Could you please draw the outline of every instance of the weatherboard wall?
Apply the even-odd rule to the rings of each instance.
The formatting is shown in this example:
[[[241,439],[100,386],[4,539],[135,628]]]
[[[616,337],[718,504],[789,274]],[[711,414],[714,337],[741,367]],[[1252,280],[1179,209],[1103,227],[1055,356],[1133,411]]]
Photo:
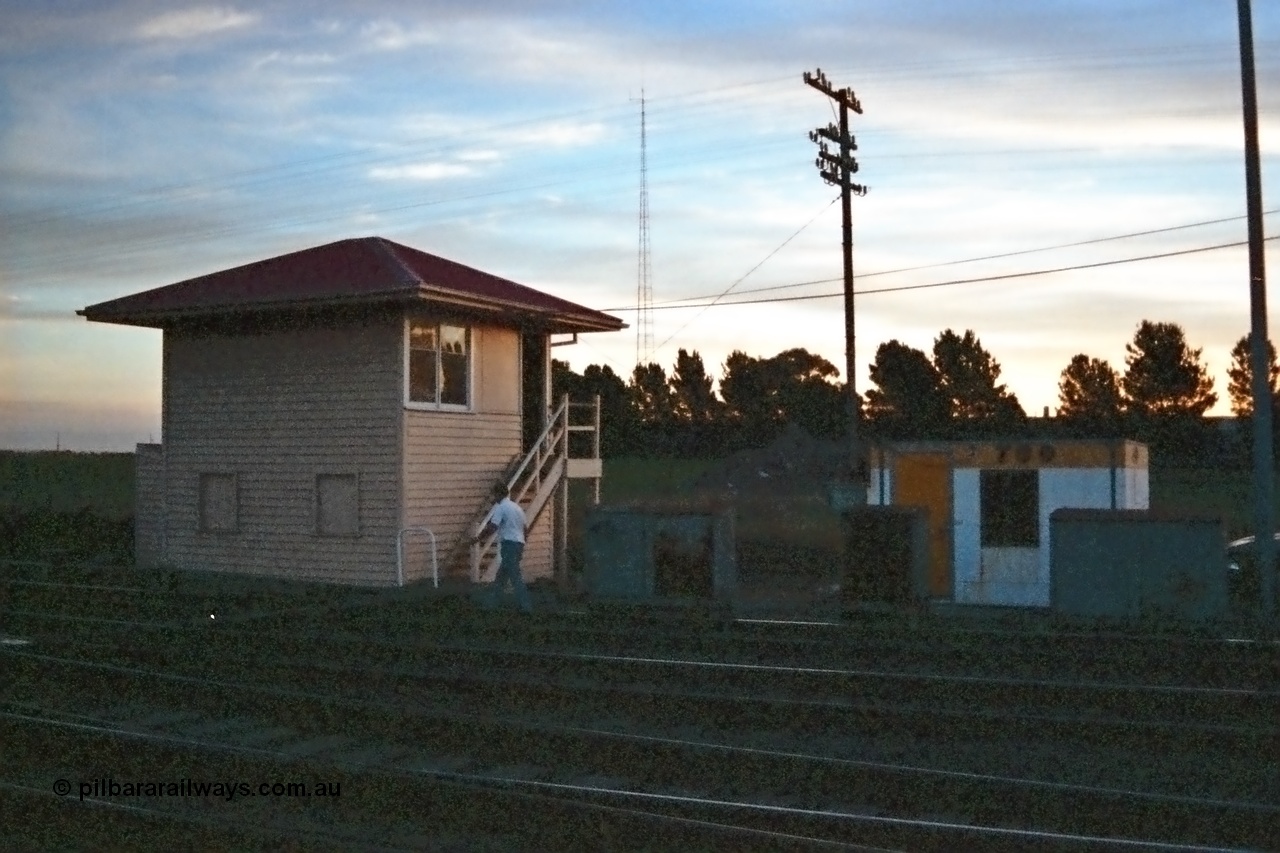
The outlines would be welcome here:
[[[490,506],[490,490],[508,468],[523,456],[520,380],[520,336],[513,328],[477,327],[472,329],[473,364],[472,411],[436,411],[402,408],[403,445],[401,479],[403,494],[402,527],[425,526],[436,535],[441,575],[468,578],[469,567],[465,560],[450,561],[445,558],[458,555],[455,547],[480,515]],[[552,520],[555,507],[551,501],[528,536],[521,569],[526,581],[552,573]],[[430,577],[430,560],[426,539],[416,535],[405,542],[405,582]],[[496,566],[482,566],[482,579],[491,579]]]
[[[391,316],[323,325],[205,332],[168,329],[164,336],[165,559],[176,567],[267,575],[358,585],[395,584],[395,543],[400,517],[401,320]],[[355,480],[357,523],[352,533],[323,536],[318,523],[318,479],[324,476]],[[235,514],[233,529],[200,530],[200,475],[228,475],[234,484]]]

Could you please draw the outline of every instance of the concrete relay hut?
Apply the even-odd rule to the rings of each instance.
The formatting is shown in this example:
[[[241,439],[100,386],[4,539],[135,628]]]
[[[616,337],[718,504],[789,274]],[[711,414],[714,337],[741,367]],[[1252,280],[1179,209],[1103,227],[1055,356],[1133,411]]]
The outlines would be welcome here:
[[[962,603],[1048,607],[1051,599],[1050,554],[1050,515],[1058,508],[1113,509],[1147,509],[1149,502],[1147,446],[1129,440],[1057,440],[1049,441],[982,441],[902,443],[872,450],[869,504],[919,506],[927,512],[929,535],[929,591],[932,598]]]
[[[619,330],[625,324],[611,316],[455,262],[380,238],[342,240],[89,306],[78,312],[89,320],[163,330],[162,443],[138,446],[137,555],[139,563],[360,585],[392,585],[431,576],[430,536],[434,536],[439,571],[477,579],[488,556],[469,542],[487,507],[490,486],[505,475],[536,518],[524,564],[528,577],[551,576],[564,535],[566,479],[571,476],[600,477],[599,459],[568,459],[569,402],[554,410],[550,394],[551,335]]]

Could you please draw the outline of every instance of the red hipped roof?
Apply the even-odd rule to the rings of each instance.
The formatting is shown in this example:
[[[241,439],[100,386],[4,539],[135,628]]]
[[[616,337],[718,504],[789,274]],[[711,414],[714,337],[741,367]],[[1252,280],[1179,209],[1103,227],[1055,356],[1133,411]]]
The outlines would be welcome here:
[[[611,331],[625,328],[620,319],[496,276],[377,236],[344,240],[260,261],[93,305],[76,312],[90,320],[161,328],[170,321],[188,317],[222,315],[252,311],[400,301],[419,301],[453,306],[520,319],[536,319],[555,332]]]

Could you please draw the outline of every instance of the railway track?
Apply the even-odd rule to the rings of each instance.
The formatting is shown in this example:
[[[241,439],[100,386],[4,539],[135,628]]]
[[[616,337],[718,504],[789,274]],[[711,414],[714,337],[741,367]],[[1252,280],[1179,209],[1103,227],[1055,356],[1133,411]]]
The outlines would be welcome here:
[[[1275,651],[1267,645],[1159,638],[941,629],[930,624],[907,634],[887,623],[845,626],[673,619],[628,613],[545,614],[526,620],[433,602],[364,608],[249,595],[239,600],[215,589],[0,577],[0,630],[27,642],[1,645],[0,741],[61,746],[26,750],[0,781],[0,793],[36,838],[49,815],[71,808],[70,827],[92,822],[90,811],[137,832],[190,830],[235,849],[280,849],[280,843],[339,849],[419,849],[428,844],[475,849],[572,849],[557,833],[584,839],[577,849],[822,849],[859,844],[888,849],[1269,849],[1280,817]],[[53,767],[87,780],[118,766],[130,772],[248,760],[254,778],[280,778],[285,771],[346,774],[383,798],[340,811],[329,804],[249,805],[243,814],[204,801],[151,803],[97,797],[74,805],[45,792]],[[408,801],[449,803],[434,821],[402,814]],[[506,834],[493,832],[493,813],[523,815]],[[1164,647],[1163,670],[1140,672]],[[403,835],[377,834],[393,823]]]
[[[1022,828],[1013,815],[1038,815],[1042,833],[1097,837],[1127,827],[1136,838],[1192,838],[1217,844],[1250,842],[1280,816],[1280,810],[1264,802],[1155,793],[1095,785],[1073,785],[899,763],[837,759],[815,752],[808,724],[788,731],[755,727],[752,735],[770,734],[776,742],[809,743],[809,751],[749,747],[714,741],[714,727],[724,723],[702,703],[681,702],[674,693],[648,690],[648,710],[661,709],[685,724],[700,719],[705,730],[703,739],[649,733],[662,714],[645,713],[637,690],[623,720],[614,715],[612,729],[587,724],[609,706],[583,700],[584,689],[553,691],[491,672],[471,676],[461,689],[450,689],[441,679],[365,668],[363,680],[328,668],[298,679],[298,666],[251,668],[263,681],[254,683],[174,672],[172,667],[153,669],[20,651],[11,653],[12,670],[25,672],[24,682],[66,685],[62,692],[45,688],[35,694],[64,708],[77,708],[96,695],[135,696],[135,702],[185,709],[206,726],[210,713],[283,725],[309,738],[352,739],[334,732],[379,733],[446,749],[436,758],[447,766],[480,760],[515,762],[526,769],[519,789],[537,788],[568,755],[580,759],[566,784],[583,775],[613,774],[610,784],[634,799],[657,793],[669,797],[730,803],[741,785],[752,789],[757,806],[776,805],[778,779],[789,779],[785,795],[804,798],[800,811],[880,816],[944,813],[963,835],[977,833],[976,825],[1009,833]],[[871,721],[873,731],[901,727],[903,716],[886,713]],[[195,672],[205,668],[187,649],[172,647],[173,654]],[[721,695],[716,701],[723,712],[747,701]],[[576,726],[551,721],[575,714],[586,718]],[[924,731],[937,726],[924,716]],[[506,778],[491,770],[483,778]],[[329,672],[328,686],[316,673]]]
[[[892,704],[907,711],[924,709],[931,716],[981,719],[990,724],[1033,726],[1069,731],[1073,723],[1085,731],[1110,729],[1112,739],[1130,731],[1142,738],[1165,737],[1170,748],[1197,743],[1198,737],[1234,738],[1245,750],[1257,747],[1257,737],[1275,739],[1275,721],[1280,718],[1280,690],[1245,687],[1216,688],[1137,683],[943,673],[900,653],[897,667],[849,668],[737,662],[732,655],[677,658],[646,657],[557,649],[508,635],[504,645],[476,645],[473,638],[434,639],[420,636],[413,642],[371,638],[329,630],[320,635],[200,622],[153,624],[91,618],[73,620],[73,625],[92,637],[83,648],[135,646],[140,632],[157,632],[166,637],[199,637],[199,649],[182,651],[185,660],[241,659],[270,649],[271,658],[260,660],[260,666],[327,668],[357,646],[362,649],[360,668],[366,672],[379,665],[394,675],[398,666],[440,681],[465,681],[471,673],[485,673],[502,683],[602,692],[611,684],[633,694],[649,689],[673,697],[689,698],[713,688],[716,698],[782,705],[788,713],[856,712]],[[66,629],[67,617],[15,612],[44,625],[48,644],[81,648]],[[135,653],[156,658],[162,667],[170,655],[170,640]],[[700,652],[715,652],[704,640]]]
[[[8,825],[7,842],[43,847],[118,847],[123,841],[132,849],[528,850],[669,849],[828,849],[841,846],[795,834],[626,806],[624,796],[604,797],[599,787],[565,782],[539,788],[502,775],[511,769],[462,773],[440,766],[438,756],[374,744],[340,754],[315,748],[315,739],[248,747],[206,734],[220,726],[179,713],[120,722],[76,714],[0,713],[0,732],[10,744],[39,740],[39,764],[61,775],[50,784],[48,772],[21,771],[0,781],[0,797],[12,805],[5,813],[26,818]],[[68,795],[53,790],[60,782],[72,785]],[[565,832],[575,826],[590,831]]]
[[[22,578],[0,575],[0,616],[6,624],[38,631],[41,627],[24,621],[36,614],[68,616],[68,622],[96,618],[110,621],[188,623],[215,617],[242,623],[330,631],[337,627],[358,637],[377,636],[411,644],[430,631],[482,645],[517,642],[531,647],[588,650],[633,657],[707,657],[744,664],[893,669],[998,677],[1055,678],[1195,687],[1280,688],[1280,644],[1166,633],[1157,637],[1118,631],[1007,628],[969,625],[950,619],[914,619],[869,615],[841,623],[774,622],[632,608],[590,607],[514,626],[507,620],[465,608],[449,612],[435,604],[389,601],[374,593],[355,594],[344,601],[313,602],[271,592],[273,585],[252,591],[222,589],[222,584],[178,584],[166,577],[145,585],[123,583],[128,574],[116,574],[97,582],[73,583]]]
[[[1055,784],[886,763],[833,760],[824,756],[533,722],[526,716],[498,717],[457,709],[452,713],[418,711],[412,698],[396,708],[384,700],[343,698],[272,685],[235,683],[20,654],[29,675],[76,686],[55,699],[45,694],[46,708],[9,702],[3,714],[12,742],[49,741],[22,731],[22,726],[51,726],[129,739],[157,738],[164,745],[259,754],[264,741],[284,744],[268,754],[282,761],[308,756],[310,768],[347,767],[353,763],[415,773],[436,783],[477,785],[491,790],[569,798],[574,802],[693,821],[704,829],[777,831],[781,820],[791,838],[916,849],[1007,849],[1012,840],[1051,842],[1062,849],[1093,849],[1104,843],[1141,850],[1144,837],[1168,844],[1187,837],[1206,847],[1248,843],[1273,824],[1280,810],[1257,803],[1150,794],[1091,786]],[[103,691],[134,698],[124,704],[85,710]],[[116,772],[118,756],[98,758],[86,779]],[[388,764],[405,750],[413,752],[412,763]],[[1036,830],[1018,824],[1031,814],[1038,818]],[[41,767],[48,767],[49,749],[41,746]],[[226,741],[210,741],[210,733],[230,736]]]

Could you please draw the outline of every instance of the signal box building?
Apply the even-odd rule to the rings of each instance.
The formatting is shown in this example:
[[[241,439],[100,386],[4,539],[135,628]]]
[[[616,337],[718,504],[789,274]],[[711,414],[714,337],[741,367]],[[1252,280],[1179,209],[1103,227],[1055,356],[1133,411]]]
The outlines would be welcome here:
[[[620,330],[624,323],[611,316],[464,265],[378,237],[343,240],[89,306],[78,312],[89,320],[163,330],[162,443],[138,446],[137,551],[138,563],[358,585],[396,585],[439,574],[478,580],[495,547],[470,544],[485,515],[495,480],[508,480],[534,522],[524,563],[528,578],[553,575],[564,538],[566,478],[601,476],[597,439],[591,459],[568,459],[569,431],[598,428],[598,417],[584,428],[571,425],[570,402],[550,399],[551,335]]]
[[[1044,607],[1050,606],[1050,514],[1058,508],[1145,509],[1149,506],[1148,453],[1146,445],[1126,440],[1057,440],[1040,442],[1012,441],[913,442],[875,448],[872,453],[868,504],[921,506],[928,513],[930,597],[960,603]]]

